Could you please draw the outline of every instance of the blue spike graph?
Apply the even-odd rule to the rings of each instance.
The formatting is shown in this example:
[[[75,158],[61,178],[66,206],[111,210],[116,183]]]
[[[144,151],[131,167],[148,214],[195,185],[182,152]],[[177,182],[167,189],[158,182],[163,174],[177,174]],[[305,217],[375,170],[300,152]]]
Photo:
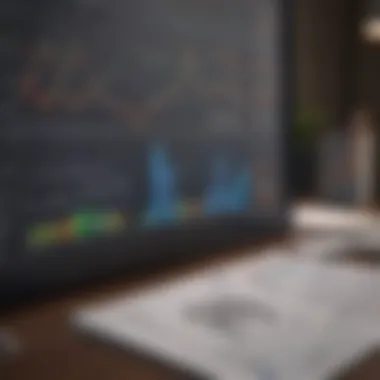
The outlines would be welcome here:
[[[176,191],[175,176],[172,165],[171,166],[164,148],[158,144],[152,147],[149,152],[148,163],[148,179],[149,193],[148,210],[145,221],[148,225],[161,223],[174,220],[178,218],[177,206],[178,204],[178,196]]]
[[[210,182],[205,191],[204,198],[204,213],[209,216],[228,213],[237,213],[245,211],[248,207],[249,202],[252,193],[251,189],[252,183],[252,174],[250,168],[244,168],[235,174],[224,156],[220,156],[212,163],[211,171]]]
[[[245,211],[249,207],[249,203],[252,193],[252,171],[248,168],[244,168],[237,172],[233,170],[227,157],[219,156],[212,163],[210,173],[209,182],[205,189],[203,196],[203,210],[206,216],[211,216],[229,213],[237,213]],[[150,149],[148,159],[148,175],[149,197],[147,214],[145,216],[145,223],[148,225],[156,225],[165,222],[175,221],[180,218],[178,205],[180,200],[177,190],[175,173],[163,146],[156,144]]]

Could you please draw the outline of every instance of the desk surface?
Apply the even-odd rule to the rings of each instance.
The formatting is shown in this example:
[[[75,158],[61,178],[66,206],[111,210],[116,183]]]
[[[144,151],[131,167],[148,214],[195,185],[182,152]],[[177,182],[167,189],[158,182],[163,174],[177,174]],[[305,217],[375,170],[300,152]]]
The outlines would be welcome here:
[[[158,364],[126,353],[118,349],[94,342],[79,335],[69,328],[68,319],[71,311],[88,302],[101,301],[121,293],[143,286],[148,286],[165,278],[176,277],[210,265],[226,262],[232,258],[244,255],[243,250],[198,258],[186,263],[166,266],[144,274],[128,275],[124,278],[83,289],[78,292],[55,299],[26,306],[10,313],[2,318],[1,322],[14,331],[22,342],[23,348],[22,353],[6,359],[0,359],[1,380],[82,380],[86,379],[99,380],[116,380],[120,379],[149,380],[179,380],[188,378]],[[344,380],[380,380],[380,355],[374,355],[344,376]]]

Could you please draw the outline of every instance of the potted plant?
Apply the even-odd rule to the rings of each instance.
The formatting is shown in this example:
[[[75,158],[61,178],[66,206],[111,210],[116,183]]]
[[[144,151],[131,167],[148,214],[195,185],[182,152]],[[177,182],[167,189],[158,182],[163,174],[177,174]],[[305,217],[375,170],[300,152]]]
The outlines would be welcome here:
[[[315,108],[299,108],[295,115],[295,119],[293,123],[291,151],[291,165],[290,165],[292,188],[294,195],[298,197],[308,197],[314,194],[315,188],[315,179],[317,175],[317,159],[318,143],[321,135],[326,124],[321,112]]]

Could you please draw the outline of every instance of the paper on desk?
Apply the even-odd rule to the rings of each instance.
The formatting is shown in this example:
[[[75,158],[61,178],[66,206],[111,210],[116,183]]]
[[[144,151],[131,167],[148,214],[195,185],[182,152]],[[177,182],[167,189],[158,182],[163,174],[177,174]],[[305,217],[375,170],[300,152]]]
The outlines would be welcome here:
[[[77,321],[83,329],[88,327],[92,332],[110,340],[115,339],[126,346],[136,346],[179,365],[186,365],[201,373],[212,374],[220,380],[322,380],[362,355],[380,341],[380,302],[373,298],[375,290],[380,289],[380,276],[378,272],[310,260],[273,255],[251,263],[247,262],[194,278],[188,281],[175,282],[163,288],[123,299],[99,309],[79,314]]]
[[[257,288],[277,305],[277,310],[293,310],[303,318],[302,322],[298,320],[294,324],[284,322],[282,326],[272,327],[265,336],[259,329],[251,336],[248,331],[240,332],[240,342],[251,355],[255,352],[261,359],[251,358],[254,367],[263,367],[264,375],[274,379],[322,379],[371,349],[379,342],[380,310],[380,303],[376,293],[380,287],[380,272],[306,260],[296,260],[272,256],[271,260],[264,261],[251,270],[250,278]],[[250,271],[242,267],[240,273],[240,281],[243,273]],[[230,278],[230,286],[234,281]]]

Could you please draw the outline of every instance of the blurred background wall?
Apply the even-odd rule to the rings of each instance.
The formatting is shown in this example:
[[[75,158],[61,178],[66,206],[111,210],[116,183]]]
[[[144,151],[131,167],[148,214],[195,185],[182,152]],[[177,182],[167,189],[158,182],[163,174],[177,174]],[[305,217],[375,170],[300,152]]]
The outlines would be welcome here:
[[[294,33],[295,43],[294,62],[296,105],[292,137],[292,158],[290,164],[293,192],[296,197],[318,197],[315,180],[317,176],[316,161],[320,138],[327,129],[347,129],[354,110],[365,105],[370,110],[377,131],[380,119],[380,43],[367,43],[360,32],[360,26],[368,4],[366,1],[358,0],[347,1],[343,0],[295,0],[295,26]]]

